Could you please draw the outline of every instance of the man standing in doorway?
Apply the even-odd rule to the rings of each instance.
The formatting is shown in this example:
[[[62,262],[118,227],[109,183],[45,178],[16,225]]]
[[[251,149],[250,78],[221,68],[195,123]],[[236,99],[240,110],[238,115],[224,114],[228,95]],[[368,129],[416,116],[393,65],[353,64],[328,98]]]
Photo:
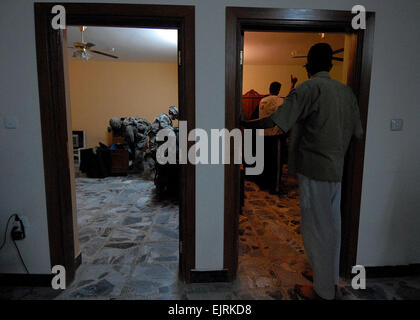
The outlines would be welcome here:
[[[341,183],[343,174],[344,158],[352,137],[360,138],[363,134],[357,100],[351,89],[341,83],[330,78],[329,73],[332,67],[332,49],[327,43],[318,43],[310,48],[307,58],[306,67],[309,79],[290,92],[281,108],[270,116],[262,119],[242,123],[247,128],[269,128],[277,126],[286,133],[296,124],[300,127],[299,136],[295,141],[296,156],[294,165],[298,176],[300,195],[301,219],[301,230],[305,248],[308,258],[313,270],[314,289],[317,295],[324,299],[334,299],[339,277],[339,267],[341,236],[341,215],[340,211],[341,193]]]

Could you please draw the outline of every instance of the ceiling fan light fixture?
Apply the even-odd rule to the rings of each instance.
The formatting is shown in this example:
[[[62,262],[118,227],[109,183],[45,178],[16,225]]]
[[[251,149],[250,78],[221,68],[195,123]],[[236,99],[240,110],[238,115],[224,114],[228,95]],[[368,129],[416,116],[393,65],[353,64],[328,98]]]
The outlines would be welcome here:
[[[94,56],[85,49],[81,49],[83,50],[78,50],[74,51],[72,56],[77,59],[87,61],[93,58],[93,57]]]

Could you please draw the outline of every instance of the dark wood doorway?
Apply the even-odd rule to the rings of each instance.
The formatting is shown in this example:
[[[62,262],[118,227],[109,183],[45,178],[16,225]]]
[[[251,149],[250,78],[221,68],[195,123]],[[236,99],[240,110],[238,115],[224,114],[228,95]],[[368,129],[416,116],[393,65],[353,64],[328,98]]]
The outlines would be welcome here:
[[[348,79],[348,83],[352,88],[358,99],[363,128],[365,133],[367,120],[373,45],[374,22],[375,14],[367,11],[366,18],[366,29],[353,30],[351,26],[353,15],[350,11],[338,11],[324,10],[227,7],[226,12],[226,94],[225,125],[228,130],[239,127],[239,120],[242,92],[242,75],[241,54],[243,47],[242,35],[244,31],[276,31],[299,32],[333,32],[353,34],[356,41],[353,64],[353,72]],[[347,153],[342,186],[342,240],[340,270],[341,276],[348,277],[351,273],[351,268],[356,262],[363,169],[365,142],[364,138],[358,142],[353,141]],[[240,165],[228,164],[225,168],[225,174],[224,267],[228,272],[231,279],[235,279],[238,265],[238,227],[240,207]]]
[[[39,94],[42,134],[44,168],[51,266],[60,265],[65,266],[68,283],[73,280],[75,272],[75,256],[71,188],[71,178],[69,165],[65,75],[63,59],[63,31],[52,29],[51,22],[53,16],[52,7],[58,3],[34,3]],[[188,130],[195,129],[195,15],[194,6],[118,4],[101,4],[63,3],[66,13],[66,24],[71,25],[146,28],[169,28],[178,30],[178,88],[180,119],[188,122]],[[195,169],[192,164],[181,165],[180,208],[179,234],[180,240],[180,275],[186,282],[190,282],[190,272],[195,266]]]

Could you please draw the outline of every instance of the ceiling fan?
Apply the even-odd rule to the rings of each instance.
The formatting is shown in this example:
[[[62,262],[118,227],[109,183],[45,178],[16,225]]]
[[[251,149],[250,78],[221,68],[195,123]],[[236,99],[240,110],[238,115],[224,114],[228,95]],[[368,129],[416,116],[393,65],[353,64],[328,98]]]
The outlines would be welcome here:
[[[74,51],[72,56],[75,58],[83,59],[84,60],[88,60],[92,58],[93,57],[92,52],[98,54],[116,59],[120,58],[117,56],[96,50],[91,49],[96,45],[93,43],[84,41],[83,33],[88,28],[85,26],[80,26],[81,37],[81,41],[79,42],[75,42],[73,43],[73,47],[68,47],[72,49],[77,49]]]
[[[344,52],[344,48],[343,48],[333,51],[333,55],[338,53]],[[332,59],[332,60],[341,61],[341,63],[344,59],[340,57],[335,57],[333,56]],[[292,56],[292,58],[307,58],[307,56]]]

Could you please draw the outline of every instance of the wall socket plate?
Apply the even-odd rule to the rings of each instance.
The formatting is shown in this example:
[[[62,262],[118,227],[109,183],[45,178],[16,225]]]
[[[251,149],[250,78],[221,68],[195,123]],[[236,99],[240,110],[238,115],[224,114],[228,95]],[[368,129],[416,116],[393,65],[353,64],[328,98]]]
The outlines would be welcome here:
[[[27,237],[29,226],[29,224],[28,217],[20,214],[17,214],[21,220],[25,229],[25,231],[26,237]],[[13,219],[13,226],[19,226],[19,223],[17,222]]]
[[[403,127],[403,119],[392,119],[391,122],[391,131],[402,131]]]

